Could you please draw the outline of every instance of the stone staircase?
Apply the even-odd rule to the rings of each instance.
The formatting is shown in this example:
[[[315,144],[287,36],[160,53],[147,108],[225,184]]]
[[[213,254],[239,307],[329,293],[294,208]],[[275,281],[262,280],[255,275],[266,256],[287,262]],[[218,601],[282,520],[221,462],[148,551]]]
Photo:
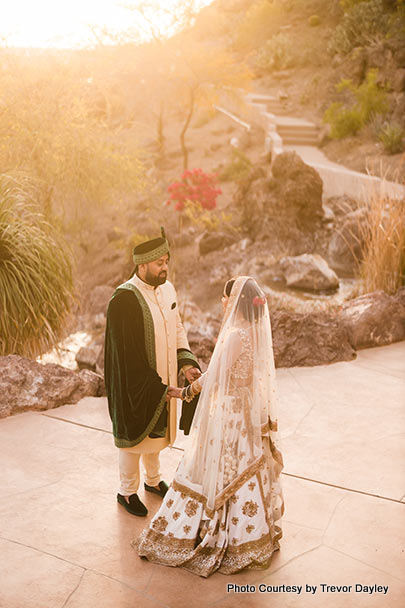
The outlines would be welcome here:
[[[246,100],[249,105],[256,108],[260,112],[264,112],[273,121],[277,133],[281,138],[283,145],[306,145],[317,146],[319,142],[320,130],[316,124],[300,119],[286,115],[286,106],[282,99],[270,95],[249,93],[251,94],[246,95]]]
[[[257,104],[264,105],[267,112],[277,115],[283,115],[289,112],[288,111],[286,101],[281,98],[265,94],[250,93],[245,96],[248,103],[253,104]]]
[[[277,116],[275,119],[276,130],[282,140],[284,145],[308,145],[317,146],[319,142],[319,127],[312,123],[291,117],[285,117]]]

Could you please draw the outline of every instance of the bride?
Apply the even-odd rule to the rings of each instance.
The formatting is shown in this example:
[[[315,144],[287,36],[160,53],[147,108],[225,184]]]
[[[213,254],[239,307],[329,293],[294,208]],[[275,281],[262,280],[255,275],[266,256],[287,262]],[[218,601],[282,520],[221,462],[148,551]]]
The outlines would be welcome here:
[[[279,523],[284,507],[280,478],[283,463],[281,454],[277,447],[277,422],[275,414],[275,374],[269,313],[264,294],[254,279],[243,276],[226,282],[223,296],[224,316],[219,336],[207,371],[197,380],[185,389],[169,388],[171,395],[190,401],[196,394],[201,393],[191,429],[188,447],[161,506],[138,541],[132,543],[141,557],[160,564],[184,568],[206,578],[216,571],[226,574],[236,573],[245,568],[258,569],[269,567],[273,552],[278,549],[282,533]]]

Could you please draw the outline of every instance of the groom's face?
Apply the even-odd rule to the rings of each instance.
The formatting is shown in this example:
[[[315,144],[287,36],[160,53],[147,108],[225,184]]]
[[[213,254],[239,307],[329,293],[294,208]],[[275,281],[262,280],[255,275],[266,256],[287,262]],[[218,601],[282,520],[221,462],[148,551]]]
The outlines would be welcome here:
[[[145,273],[144,280],[149,284],[154,286],[158,286],[164,284],[167,278],[169,257],[167,253],[165,255],[158,259],[145,265]]]

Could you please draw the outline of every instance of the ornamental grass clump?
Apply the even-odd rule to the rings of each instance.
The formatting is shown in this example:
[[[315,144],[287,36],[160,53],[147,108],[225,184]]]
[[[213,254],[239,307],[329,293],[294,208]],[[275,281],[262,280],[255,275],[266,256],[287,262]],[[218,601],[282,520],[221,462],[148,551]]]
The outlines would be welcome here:
[[[35,357],[54,346],[61,337],[73,295],[72,273],[69,252],[59,232],[43,218],[35,202],[35,189],[32,183],[21,175],[14,176],[0,175],[0,355],[16,354],[28,357]]]
[[[363,292],[367,293],[377,290],[382,290],[389,294],[395,294],[400,287],[405,284],[405,200],[393,200],[376,193],[371,198],[368,205],[368,211],[366,221],[359,226],[363,236],[363,257],[360,263],[360,274],[362,281]]]

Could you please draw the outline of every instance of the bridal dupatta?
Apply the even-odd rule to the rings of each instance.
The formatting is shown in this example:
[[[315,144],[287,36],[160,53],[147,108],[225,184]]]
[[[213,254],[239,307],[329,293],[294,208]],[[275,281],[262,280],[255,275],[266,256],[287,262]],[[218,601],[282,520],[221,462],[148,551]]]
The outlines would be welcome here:
[[[190,432],[189,446],[176,474],[175,480],[178,487],[182,485],[197,493],[205,505],[208,514],[218,509],[263,465],[262,436],[268,437],[273,461],[273,484],[270,500],[275,501],[274,508],[281,508],[278,478],[282,468],[282,457],[277,445],[276,382],[269,312],[265,296],[253,278],[240,276],[233,285],[219,336],[204,380],[198,406]],[[232,424],[236,413],[242,409],[242,425]]]

